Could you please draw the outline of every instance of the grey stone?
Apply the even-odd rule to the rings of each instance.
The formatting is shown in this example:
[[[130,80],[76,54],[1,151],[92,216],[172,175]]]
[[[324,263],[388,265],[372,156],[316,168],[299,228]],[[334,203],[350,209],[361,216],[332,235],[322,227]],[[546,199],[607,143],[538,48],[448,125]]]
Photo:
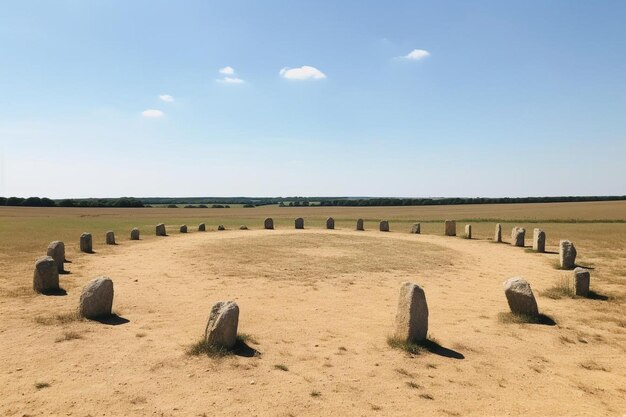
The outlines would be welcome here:
[[[465,227],[465,237],[468,239],[472,239],[472,228],[471,224],[466,224]]]
[[[240,230],[248,230],[248,227],[245,225],[241,225],[240,228]]]
[[[421,227],[420,223],[414,223],[411,228],[411,233],[414,234],[420,234],[421,232]]]
[[[53,257],[49,256],[41,257],[36,260],[33,281],[33,290],[40,293],[45,293],[51,291],[59,290],[59,272],[58,267]]]
[[[502,228],[501,224],[496,224],[495,228],[494,239],[495,242],[500,243],[502,242]]]
[[[106,234],[106,244],[109,245],[114,245],[116,244],[115,240],[115,236],[113,231],[107,231]]]
[[[329,217],[326,222],[326,228],[329,229],[334,229],[335,227],[335,222],[333,218],[331,217]]]
[[[180,228],[180,233],[187,233],[188,231],[188,229],[186,225],[181,225]]]
[[[202,232],[206,231],[206,227],[205,223],[200,223],[198,226],[198,231]]]
[[[226,230],[224,225],[218,225],[218,231],[222,231]]]
[[[156,226],[156,236],[166,236],[166,229],[165,224],[161,223]]]
[[[573,269],[576,265],[575,261],[576,261],[577,252],[573,243],[567,240],[561,240],[559,246],[559,254],[560,264],[561,268],[566,269]]]
[[[80,296],[79,307],[79,316],[92,319],[111,315],[114,292],[112,279],[102,276],[92,280],[84,287]]]
[[[65,250],[64,243],[60,241],[54,241],[49,244],[47,251],[47,255],[53,258],[57,266],[59,272],[64,272]]]
[[[80,239],[80,251],[87,253],[91,253],[93,252],[92,239],[92,235],[86,232],[81,234]]]
[[[456,221],[452,220],[445,220],[444,227],[444,232],[445,236],[456,236]]]
[[[525,243],[525,229],[520,227],[513,227],[511,236],[512,240],[511,244],[518,247],[524,247]]]
[[[140,232],[138,228],[134,228],[131,230],[130,239],[131,240],[139,240],[140,238]]]
[[[399,339],[411,343],[426,341],[428,332],[428,317],[429,313],[424,291],[420,286],[414,283],[406,282],[401,286],[397,312],[395,320],[395,331],[394,336]]]
[[[264,228],[267,229],[274,229],[274,223],[272,218],[266,218],[264,222]]]
[[[574,271],[574,280],[575,294],[578,296],[587,297],[589,293],[590,285],[590,274],[589,270],[583,268],[577,267]]]
[[[526,315],[533,317],[537,317],[539,315],[537,303],[529,283],[523,279],[518,277],[513,277],[503,283],[506,297],[511,311],[512,313]]]
[[[533,250],[537,252],[543,253],[545,252],[545,248],[546,236],[544,231],[538,228],[534,228],[533,235]]]
[[[239,314],[239,307],[234,301],[225,301],[217,303],[212,307],[205,331],[205,340],[209,345],[218,347],[231,348],[236,344],[238,324]]]
[[[296,218],[295,221],[295,229],[304,229],[304,219],[302,218]]]
[[[364,220],[360,218],[359,218],[356,223],[356,230],[359,231],[364,231]]]
[[[382,232],[389,232],[389,222],[386,220],[381,220],[379,226],[379,230]]]

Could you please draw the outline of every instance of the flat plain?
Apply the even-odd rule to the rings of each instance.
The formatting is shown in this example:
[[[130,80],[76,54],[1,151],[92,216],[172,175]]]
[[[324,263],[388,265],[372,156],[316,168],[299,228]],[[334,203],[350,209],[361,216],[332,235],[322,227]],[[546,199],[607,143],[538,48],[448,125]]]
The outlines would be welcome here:
[[[439,415],[443,416],[490,415],[624,415],[626,411],[626,202],[356,208],[352,207],[189,209],[0,208],[0,415],[158,415],[167,416],[238,415]],[[400,283],[414,281],[424,287],[430,310],[430,336],[443,348],[414,355],[390,347],[386,340],[392,331]],[[246,354],[215,358],[187,355],[188,348],[201,337],[212,304],[225,299],[235,300],[241,308],[239,331],[248,335]],[[501,283],[514,275],[530,281],[541,311],[555,321],[556,325],[522,324],[502,321],[500,313],[508,311]],[[114,310],[121,319],[114,323],[77,320],[73,317],[82,285],[98,275],[110,276],[115,284]],[[34,261],[53,239],[65,241],[69,273],[60,276],[66,296],[40,296],[31,291]],[[554,288],[573,274],[556,268],[558,240],[573,240],[579,255],[576,263],[591,269],[593,298],[573,298],[555,293]],[[512,226],[526,227],[526,246],[530,246],[535,226],[547,233],[547,254],[508,245]],[[95,254],[79,253],[78,238],[85,231],[93,233]],[[443,237],[443,220],[457,219],[457,237]],[[504,244],[492,243],[494,224],[502,223]],[[115,230],[118,245],[104,245],[105,230]],[[168,237],[154,237],[154,225],[166,222]],[[390,220],[391,233],[377,232],[378,220]],[[473,225],[473,240],[462,239],[463,224]],[[276,230],[261,229],[265,217],[274,217]],[[336,231],[323,229],[327,216],[336,218]],[[140,228],[141,241],[129,241],[130,228]],[[306,230],[294,230],[294,218],[304,217]],[[356,218],[365,218],[365,232],[354,231]],[[413,222],[421,222],[421,235],[408,233]],[[178,234],[179,225],[188,224],[190,233]],[[196,232],[199,222],[206,223],[208,232]],[[228,230],[215,231],[222,223]]]

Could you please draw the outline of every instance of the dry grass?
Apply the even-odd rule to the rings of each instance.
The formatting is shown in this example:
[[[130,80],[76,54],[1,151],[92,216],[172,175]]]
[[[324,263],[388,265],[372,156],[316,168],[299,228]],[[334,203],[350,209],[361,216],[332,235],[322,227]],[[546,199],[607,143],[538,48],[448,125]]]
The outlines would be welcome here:
[[[56,344],[57,343],[61,342],[74,340],[83,339],[83,338],[82,334],[76,331],[65,331],[59,338],[55,339]]]
[[[74,322],[83,320],[78,314],[77,312],[70,312],[64,313],[55,314],[47,316],[38,316],[34,318],[35,322],[39,324],[48,326],[55,325],[61,325],[68,324]]]
[[[562,277],[555,285],[541,292],[541,295],[552,299],[571,298],[575,298],[575,292],[572,281],[566,277]]]

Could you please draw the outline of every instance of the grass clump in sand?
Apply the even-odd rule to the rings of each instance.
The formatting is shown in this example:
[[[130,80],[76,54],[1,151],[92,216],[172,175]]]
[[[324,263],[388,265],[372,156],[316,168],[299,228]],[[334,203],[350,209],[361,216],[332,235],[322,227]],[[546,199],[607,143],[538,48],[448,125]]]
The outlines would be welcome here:
[[[575,292],[573,287],[570,282],[570,280],[564,277],[558,281],[555,285],[547,289],[540,294],[544,296],[552,299],[571,298],[575,298]]]
[[[423,341],[419,342],[411,342],[392,336],[388,336],[387,343],[391,348],[395,349],[402,350],[410,354],[417,355],[426,351],[432,351],[432,350],[440,347],[436,340],[429,335],[427,339]]]
[[[83,337],[81,333],[74,331],[65,331],[60,337],[55,340],[56,343],[73,340],[83,339]]]
[[[210,344],[203,338],[189,347],[186,352],[189,356],[196,356],[205,355],[214,358],[219,358],[234,355],[251,356],[255,356],[259,354],[258,352],[247,345],[247,342],[255,344],[259,343],[250,335],[245,333],[237,334],[235,345],[231,348],[227,348],[222,346],[218,346]]]
[[[556,323],[552,318],[546,315],[542,314],[535,316],[523,314],[517,314],[510,312],[500,312],[498,315],[498,322],[505,324],[532,324],[551,325],[555,325]]]
[[[286,372],[289,371],[288,367],[286,365],[282,364],[277,364],[273,366],[275,367],[274,368],[278,370]]]
[[[39,390],[50,387],[51,385],[50,383],[44,382],[37,382],[36,384],[35,382],[35,387],[38,391]]]
[[[82,319],[77,312],[70,312],[66,313],[63,313],[46,316],[39,316],[34,319],[36,323],[44,325],[68,324],[73,322],[82,320]]]

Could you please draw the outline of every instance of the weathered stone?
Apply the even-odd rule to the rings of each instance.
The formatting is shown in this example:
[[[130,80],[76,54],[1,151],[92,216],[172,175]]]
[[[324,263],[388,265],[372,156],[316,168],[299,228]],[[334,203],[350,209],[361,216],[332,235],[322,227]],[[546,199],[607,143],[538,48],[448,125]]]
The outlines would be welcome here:
[[[356,223],[356,230],[359,231],[363,231],[364,229],[364,220],[359,218]]]
[[[240,228],[240,230],[248,230],[248,227],[245,225],[241,225]]]
[[[188,229],[186,225],[181,225],[180,228],[180,233],[187,233],[188,231]]]
[[[512,240],[511,244],[518,247],[524,247],[525,243],[525,229],[520,227],[513,227],[512,230],[511,238]]]
[[[274,229],[274,223],[272,218],[266,218],[264,222],[264,228],[267,229]]]
[[[501,243],[502,241],[502,228],[501,224],[497,223],[495,227],[494,241],[498,243]]]
[[[134,228],[131,230],[130,239],[131,240],[139,240],[140,238],[140,232],[138,228]]]
[[[239,307],[234,301],[226,301],[216,303],[211,310],[205,332],[205,340],[209,345],[219,347],[232,348],[236,343],[239,313]]]
[[[218,231],[222,231],[226,230],[224,225],[218,225]]]
[[[107,231],[106,234],[106,244],[109,245],[114,245],[116,244],[115,240],[115,236],[113,231]]]
[[[472,228],[471,224],[466,224],[465,227],[465,237],[468,239],[472,239]]]
[[[84,287],[80,296],[79,307],[79,316],[87,318],[97,318],[111,315],[114,292],[113,287],[113,283],[110,278],[102,276],[92,280]]]
[[[389,222],[386,220],[382,220],[379,224],[379,230],[382,232],[389,232]]]
[[[444,227],[444,232],[445,236],[456,236],[456,221],[452,220],[445,220]]]
[[[334,229],[335,227],[335,222],[333,218],[331,217],[329,217],[326,222],[326,228],[329,229]]]
[[[198,231],[202,232],[206,231],[206,227],[205,223],[200,223],[198,226]]]
[[[57,266],[59,272],[64,272],[65,250],[64,243],[60,241],[54,241],[49,244],[47,251],[47,255],[53,258]]]
[[[295,229],[304,229],[304,219],[302,218],[296,218],[295,221]]]
[[[89,233],[82,233],[80,237],[80,251],[87,253],[91,253],[93,252],[92,239],[92,235]]]
[[[574,280],[575,294],[578,296],[587,297],[589,293],[590,283],[590,272],[586,269],[580,267],[576,267],[574,271]]]
[[[420,223],[414,223],[411,228],[411,233],[414,234],[420,234],[421,232],[421,227]]]
[[[51,291],[59,290],[59,272],[57,264],[53,257],[49,256],[41,257],[36,260],[33,281],[33,290],[40,293],[45,293]]]
[[[535,317],[539,315],[537,303],[529,283],[523,279],[518,277],[513,277],[503,283],[506,296],[511,312],[515,314],[520,314]]]
[[[533,235],[533,250],[537,252],[544,253],[545,251],[545,246],[546,236],[544,231],[538,228],[534,228]]]
[[[166,236],[166,229],[165,224],[161,223],[156,226],[156,236]]]
[[[401,286],[397,312],[395,322],[395,331],[394,336],[399,339],[410,343],[421,342],[427,340],[428,328],[428,317],[429,313],[424,291],[420,286],[414,283],[406,282]]]
[[[567,240],[561,240],[559,246],[559,254],[560,264],[561,268],[566,269],[573,269],[576,265],[575,261],[576,261],[577,252],[573,243]]]

